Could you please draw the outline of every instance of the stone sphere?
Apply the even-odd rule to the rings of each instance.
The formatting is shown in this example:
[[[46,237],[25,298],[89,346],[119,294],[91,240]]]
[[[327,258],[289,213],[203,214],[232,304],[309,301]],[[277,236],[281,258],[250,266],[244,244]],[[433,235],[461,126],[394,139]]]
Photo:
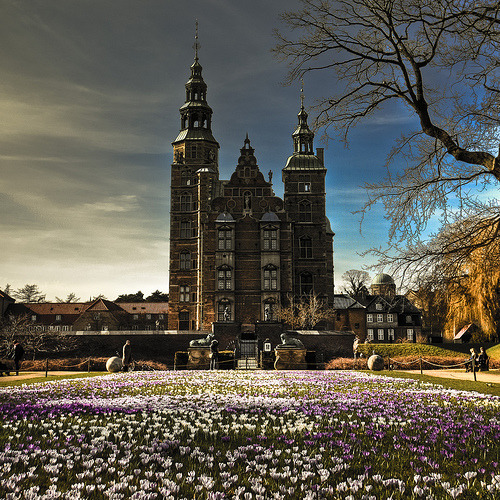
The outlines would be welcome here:
[[[108,372],[112,373],[119,372],[122,368],[122,362],[121,358],[120,358],[116,356],[109,358],[106,363],[106,368]]]
[[[375,355],[370,356],[367,362],[368,368],[373,371],[378,371],[383,370],[384,366],[384,362],[383,358],[379,355],[373,354]]]

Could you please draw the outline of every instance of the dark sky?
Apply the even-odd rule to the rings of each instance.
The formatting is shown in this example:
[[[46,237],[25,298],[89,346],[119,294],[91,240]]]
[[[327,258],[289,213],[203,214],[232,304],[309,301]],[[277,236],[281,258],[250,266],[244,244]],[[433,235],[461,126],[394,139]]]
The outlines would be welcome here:
[[[273,29],[280,27],[279,13],[297,6],[297,0],[188,0],[3,0],[0,5],[0,211],[0,289],[9,282],[15,290],[27,283],[37,283],[49,300],[74,292],[84,300],[101,293],[113,300],[118,294],[168,289],[169,184],[172,143],[180,129],[179,108],[184,103],[184,87],[193,58],[195,20],[199,20],[200,60],[208,90],[208,102],[213,110],[213,134],[221,145],[220,160],[221,178],[228,178],[234,169],[247,131],[262,172],[274,171],[275,192],[282,195],[281,170],[292,151],[291,135],[298,120],[300,85],[283,86],[287,67],[273,56]],[[379,180],[385,175],[384,160],[394,139],[409,122],[406,114],[387,110],[354,131],[348,149],[335,138],[321,142],[322,131],[316,132],[315,147],[325,147],[328,215],[335,234],[335,274],[338,287],[345,270],[362,267],[373,262],[358,255],[369,247],[383,245],[388,230],[380,206],[369,215],[359,233],[359,215],[351,214],[362,206],[366,197],[362,184]],[[305,80],[305,104],[310,107],[318,96],[336,85],[331,75]]]

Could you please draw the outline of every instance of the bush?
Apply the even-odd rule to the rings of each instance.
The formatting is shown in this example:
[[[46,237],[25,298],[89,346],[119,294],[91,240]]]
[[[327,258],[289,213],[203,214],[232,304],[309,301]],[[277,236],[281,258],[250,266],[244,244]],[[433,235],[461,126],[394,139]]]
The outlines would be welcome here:
[[[351,370],[355,369],[364,370],[368,369],[367,366],[367,359],[365,358],[358,359],[356,360],[352,358],[336,358],[329,361],[325,366],[325,370]]]

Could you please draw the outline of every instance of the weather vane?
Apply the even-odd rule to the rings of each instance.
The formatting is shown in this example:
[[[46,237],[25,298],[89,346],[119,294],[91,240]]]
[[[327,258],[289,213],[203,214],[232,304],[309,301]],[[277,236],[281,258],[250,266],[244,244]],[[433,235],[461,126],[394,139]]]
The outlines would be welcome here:
[[[300,91],[301,107],[304,108],[304,81],[302,77],[301,80],[301,87]]]
[[[193,47],[195,51],[195,59],[198,60],[198,52],[201,46],[198,40],[198,20],[196,20],[195,27],[195,42],[193,46]]]

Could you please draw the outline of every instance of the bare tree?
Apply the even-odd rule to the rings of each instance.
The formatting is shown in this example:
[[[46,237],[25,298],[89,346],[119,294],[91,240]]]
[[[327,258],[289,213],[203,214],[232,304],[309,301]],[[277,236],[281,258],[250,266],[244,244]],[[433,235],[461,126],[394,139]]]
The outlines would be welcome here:
[[[315,294],[312,294],[295,300],[293,297],[288,297],[288,305],[280,307],[277,312],[277,317],[280,319],[292,329],[314,329],[321,321],[332,321],[334,314],[333,309],[329,308],[326,303]]]
[[[18,316],[9,316],[0,321],[0,357],[10,357],[12,353],[15,342],[25,338],[29,328],[29,321],[27,315],[22,315]]]
[[[360,295],[364,293],[368,294],[368,285],[370,280],[370,276],[368,272],[359,270],[347,270],[342,276],[342,278],[346,284],[343,288],[343,292],[353,297]]]
[[[36,284],[27,284],[23,287],[18,289],[14,292],[12,292],[12,297],[24,303],[38,303],[46,301],[46,295],[41,292]]]
[[[67,295],[66,299],[63,299],[56,296],[56,301],[59,303],[72,303],[79,302],[80,300],[79,296],[78,298],[75,293],[72,292]]]
[[[290,32],[277,34],[279,42],[274,52],[290,63],[289,81],[317,72],[333,71],[336,93],[323,97],[318,104],[316,125],[337,130],[346,142],[352,127],[381,113],[387,113],[389,102],[401,103],[398,110],[414,121],[415,129],[398,139],[387,160],[388,169],[396,161],[405,166],[402,171],[390,172],[384,181],[367,186],[371,196],[361,213],[365,213],[377,202],[383,203],[391,225],[389,234],[390,248],[380,255],[389,262],[397,263],[402,242],[412,244],[422,258],[429,247],[421,244],[421,236],[431,218],[441,214],[445,223],[459,221],[465,218],[483,219],[483,224],[490,222],[497,238],[499,230],[499,201],[483,192],[500,181],[500,157],[498,153],[500,116],[500,55],[500,3],[496,0],[303,0],[302,11],[284,13],[283,18]],[[488,235],[484,241],[475,240],[473,245],[486,246],[491,242]]]

